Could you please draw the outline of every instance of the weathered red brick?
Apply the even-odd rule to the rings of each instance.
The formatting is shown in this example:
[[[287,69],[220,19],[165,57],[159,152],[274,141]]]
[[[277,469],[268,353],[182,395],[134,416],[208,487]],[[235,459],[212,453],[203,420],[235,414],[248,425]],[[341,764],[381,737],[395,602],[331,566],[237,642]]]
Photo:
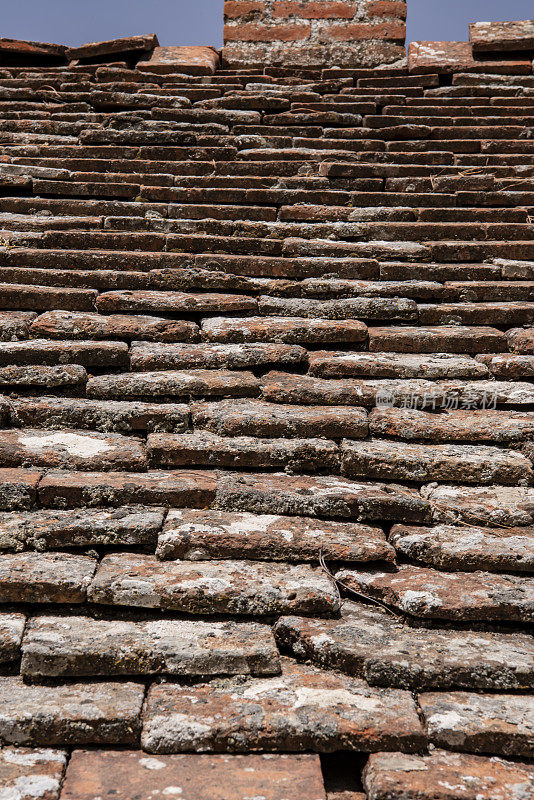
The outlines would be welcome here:
[[[519,785],[528,795],[534,791],[534,773],[530,765],[471,755],[463,755],[437,750],[426,756],[404,755],[400,753],[386,753],[372,754],[364,770],[363,780],[367,795],[375,800],[388,800],[393,797],[406,800],[457,800],[460,791],[462,800],[509,800]]]
[[[340,749],[371,751],[383,748],[401,748],[408,751],[418,750],[424,743],[425,739],[413,700],[407,692],[388,689],[372,689],[363,681],[325,672],[284,659],[282,676],[276,678],[201,684],[191,687],[165,685],[153,686],[148,695],[142,740],[144,749],[154,753],[182,752],[190,750],[239,752],[249,750],[252,741],[254,749],[291,751],[303,749],[324,752]]]
[[[21,671],[26,676],[88,676],[143,675],[164,673],[183,676],[200,675],[268,675],[280,673],[279,655],[270,627],[256,623],[222,622],[205,622],[178,620],[141,621],[95,620],[83,616],[57,617],[40,616],[31,620],[25,631]]]
[[[394,550],[387,543],[381,529],[354,523],[333,522],[305,517],[286,517],[277,515],[187,510],[170,510],[158,542],[157,555],[162,559],[183,559],[192,560],[236,558],[245,558],[253,560],[296,561],[317,561],[322,550],[325,558],[337,561],[391,561],[394,557]]]
[[[45,507],[58,508],[71,508],[79,506],[97,506],[101,505],[118,506],[135,503],[146,505],[157,505],[204,507],[209,506],[215,496],[216,482],[214,474],[207,471],[151,471],[144,473],[111,473],[51,471],[39,482],[39,500]],[[11,479],[16,481],[16,470],[5,470]]]
[[[59,684],[52,688],[42,685],[27,685],[18,677],[0,677],[0,733],[3,743],[32,746],[109,745],[137,746],[139,738],[141,710],[144,696],[144,685],[134,683],[81,683]]]
[[[163,793],[178,794],[173,789],[180,789],[184,797],[193,797],[197,800],[233,800],[237,797],[261,797],[265,800],[301,800],[304,796],[314,800],[326,800],[319,757],[315,755],[159,755],[153,758],[140,751],[115,751],[75,750],[70,760],[62,793],[64,800],[93,800],[96,796],[103,797],[111,795],[118,800],[134,800],[142,795],[147,800],[157,800]]]

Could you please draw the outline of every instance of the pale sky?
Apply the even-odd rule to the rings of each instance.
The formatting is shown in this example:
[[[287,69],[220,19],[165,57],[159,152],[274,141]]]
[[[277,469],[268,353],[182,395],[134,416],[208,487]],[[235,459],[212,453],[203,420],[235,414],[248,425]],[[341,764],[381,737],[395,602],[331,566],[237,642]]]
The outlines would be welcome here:
[[[222,45],[223,0],[116,0],[2,0],[0,33],[3,37],[55,42],[73,46],[92,41],[144,33],[157,33],[161,44],[208,44],[218,47]],[[512,19],[528,19],[534,17],[534,0],[434,0],[408,0],[408,40],[467,40],[467,22]]]

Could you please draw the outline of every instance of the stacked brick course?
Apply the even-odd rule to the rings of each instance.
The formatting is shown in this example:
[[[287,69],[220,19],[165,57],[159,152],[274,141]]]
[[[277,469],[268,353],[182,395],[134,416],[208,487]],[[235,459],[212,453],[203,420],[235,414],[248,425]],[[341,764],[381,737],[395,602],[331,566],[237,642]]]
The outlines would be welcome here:
[[[303,0],[225,0],[224,8],[225,22],[223,59],[230,66],[247,65],[298,65],[310,67],[333,63],[339,66],[376,66],[391,63],[404,58],[404,41],[406,33],[406,0]]]
[[[487,74],[470,48],[417,47],[407,67],[340,67],[326,54],[323,66],[221,68],[212,48],[144,48],[152,37],[89,46],[68,66],[24,65],[24,43],[12,47],[0,72],[0,796],[10,800],[164,800],[529,800],[534,797],[534,588],[534,78],[530,51],[492,53]],[[321,9],[348,15],[352,2],[301,4],[319,30]],[[295,3],[226,3],[229,8],[258,6],[290,11]],[[386,17],[399,3],[369,3]]]

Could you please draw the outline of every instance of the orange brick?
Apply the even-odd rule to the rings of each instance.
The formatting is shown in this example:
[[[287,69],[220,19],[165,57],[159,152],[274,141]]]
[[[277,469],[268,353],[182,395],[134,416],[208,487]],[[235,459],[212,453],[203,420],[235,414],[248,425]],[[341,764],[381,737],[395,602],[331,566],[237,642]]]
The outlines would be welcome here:
[[[340,24],[332,25],[322,32],[321,40],[327,42],[333,39],[338,40],[364,40],[371,39],[404,40],[406,33],[406,28],[404,24],[400,23],[391,23],[369,24],[363,23],[361,24]]]
[[[302,25],[294,24],[266,26],[260,24],[250,23],[230,26],[225,24],[224,31],[224,37],[225,41],[294,41],[306,39],[311,34],[311,27],[307,24]]]
[[[265,13],[265,2],[249,0],[225,0],[224,7],[224,14],[225,18],[237,18],[255,12]]]
[[[273,17],[287,17],[294,16],[303,19],[318,19],[341,18],[353,19],[355,12],[355,4],[351,2],[329,1],[331,2],[299,2],[295,0],[289,0],[285,2],[275,2],[273,6]]]
[[[407,11],[407,4],[401,0],[376,0],[370,2],[366,10],[368,16],[375,17],[381,17],[386,16],[399,17],[402,19],[406,19]]]

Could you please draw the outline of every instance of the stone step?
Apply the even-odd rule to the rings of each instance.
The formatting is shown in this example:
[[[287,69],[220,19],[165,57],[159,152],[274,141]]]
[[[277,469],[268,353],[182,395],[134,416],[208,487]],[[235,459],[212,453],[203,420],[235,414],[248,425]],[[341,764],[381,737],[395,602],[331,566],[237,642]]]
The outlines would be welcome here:
[[[534,649],[531,637],[520,633],[496,633],[443,629],[410,628],[384,610],[345,601],[339,620],[306,619],[302,617],[282,617],[274,628],[279,647],[311,660],[324,668],[338,669],[350,675],[365,678],[371,685],[418,689],[449,689],[456,688],[502,690],[526,690],[532,686],[532,674],[531,665]]]
[[[116,779],[120,779],[121,795],[127,800],[145,792],[148,784],[153,795],[159,795],[169,789],[179,788],[198,800],[211,800],[216,794],[222,800],[234,800],[235,796],[250,797],[261,797],[265,800],[280,800],[282,791],[285,800],[298,800],[307,794],[314,800],[326,800],[320,763],[318,755],[264,755],[260,754],[236,755],[159,755],[151,758],[141,751],[75,750],[71,756],[62,792],[62,800],[93,800],[96,791],[102,797],[118,791]]]
[[[388,545],[380,528],[353,523],[335,522],[304,517],[293,517],[216,511],[178,510],[170,509],[158,540],[157,555],[164,560],[173,559],[202,560],[246,558],[251,560],[317,562],[322,552],[326,559],[345,562],[392,561],[395,556],[393,548]]]
[[[134,747],[138,745],[141,725],[141,712],[144,696],[144,685],[132,682],[70,683],[59,684],[53,687],[25,684],[20,676],[6,677],[0,678],[0,735],[4,744],[15,744],[19,746],[44,746],[48,747],[67,746],[104,745]]]
[[[492,409],[499,405],[531,405],[534,401],[534,392],[530,383],[515,381],[463,381],[459,380],[433,381],[418,379],[394,379],[362,380],[354,379],[330,380],[279,372],[270,372],[262,378],[261,398],[270,402],[301,405],[317,405],[322,403],[332,405],[350,405],[385,408],[396,406],[412,409],[429,409],[433,411],[485,409]]]
[[[411,752],[425,745],[425,738],[413,699],[404,690],[371,688],[364,681],[296,664],[287,659],[283,663],[283,671],[280,677],[264,679],[227,680],[223,682],[198,684],[194,687],[165,684],[151,687],[145,710],[142,743],[145,750],[155,754],[206,750],[238,752],[248,751],[251,746],[268,752],[275,750],[328,752],[339,749],[365,751],[381,749],[398,749]]]
[[[367,326],[361,321],[352,319],[338,320],[317,318],[274,316],[240,318],[234,317],[217,317],[203,320],[201,330],[203,336],[211,342],[230,343],[266,342],[293,344],[348,343],[365,341],[367,336]],[[493,352],[498,348],[492,347]]]
[[[378,352],[373,353],[342,351],[314,351],[309,353],[309,375],[321,378],[339,378],[358,377],[381,378],[420,378],[428,380],[451,378],[469,378],[474,379],[488,377],[488,372],[482,362],[476,361],[470,356],[437,353],[427,355]]]
[[[9,613],[8,614],[2,613],[0,616],[0,663],[4,665],[18,660],[20,656],[20,647],[23,633],[26,622],[26,618],[23,614]]]
[[[427,497],[432,507],[434,521],[445,524],[468,523],[477,526],[501,527],[528,526],[534,525],[534,514],[531,510],[534,499],[534,492],[531,487],[498,486],[478,487],[435,486],[431,484],[422,489],[423,496]]]
[[[418,698],[425,720],[430,741],[436,746],[465,752],[493,754],[516,757],[529,757],[534,743],[534,700],[533,696],[500,694],[484,695],[466,692],[451,692],[447,693],[423,693]]]
[[[482,528],[472,524],[455,526],[442,524],[431,528],[394,525],[388,539],[400,554],[411,560],[434,567],[441,570],[456,571],[484,570],[497,572],[510,571],[530,572],[534,570],[534,533],[530,527]]]
[[[460,353],[465,354],[491,352],[500,352],[506,350],[506,335],[494,328],[481,326],[477,327],[471,327],[458,325],[445,325],[441,327],[405,327],[369,328],[369,349],[373,352],[433,353]]]
[[[528,796],[534,786],[534,777],[531,765],[494,758],[452,753],[442,750],[436,750],[425,756],[404,755],[400,753],[379,753],[371,755],[363,773],[363,780],[367,795],[375,800],[386,800],[395,795],[406,800],[450,800],[456,800],[459,791],[465,800],[507,800],[518,786],[525,787]],[[435,795],[438,786],[439,795]]]
[[[271,630],[268,626],[255,623],[211,622],[160,620],[138,622],[97,620],[81,616],[41,617],[30,619],[26,628],[22,652],[21,674],[27,677],[69,677],[167,674],[185,676],[232,675],[277,675],[280,671],[280,660]]]
[[[183,315],[218,315],[252,311],[256,311],[257,304],[254,298],[244,296],[207,294],[191,295],[181,292],[160,292],[134,291],[122,292],[118,291],[100,294],[96,302],[96,309],[103,314],[113,314],[123,312],[139,312],[157,315],[168,314],[179,317]],[[0,287],[0,303],[1,301],[1,285]]]
[[[54,799],[59,797],[60,788],[67,763],[67,755],[65,751],[50,749],[29,750],[25,748],[3,747],[0,753],[0,769],[3,781],[3,789],[16,797],[16,793],[20,794],[20,786],[35,786],[44,785],[49,796]]]
[[[440,572],[432,569],[415,566],[401,565],[397,573],[388,573],[377,571],[359,571],[352,569],[342,569],[335,578],[347,587],[388,604],[403,613],[425,619],[438,619],[460,621],[483,621],[530,622],[534,616],[534,588],[529,578],[506,575],[497,575],[484,572]]]
[[[100,563],[88,593],[88,598],[91,603],[139,608],[158,608],[202,615],[224,614],[265,616],[293,612],[307,614],[330,614],[338,610],[338,597],[332,582],[322,571],[308,566],[246,561],[208,561],[194,563],[190,561],[160,561],[153,556],[124,553],[106,556]]]
[[[63,366],[16,366],[0,367],[0,387],[25,390],[42,388],[49,392],[54,389],[70,391],[78,391],[85,387],[88,377],[85,368],[79,365],[67,365]]]

